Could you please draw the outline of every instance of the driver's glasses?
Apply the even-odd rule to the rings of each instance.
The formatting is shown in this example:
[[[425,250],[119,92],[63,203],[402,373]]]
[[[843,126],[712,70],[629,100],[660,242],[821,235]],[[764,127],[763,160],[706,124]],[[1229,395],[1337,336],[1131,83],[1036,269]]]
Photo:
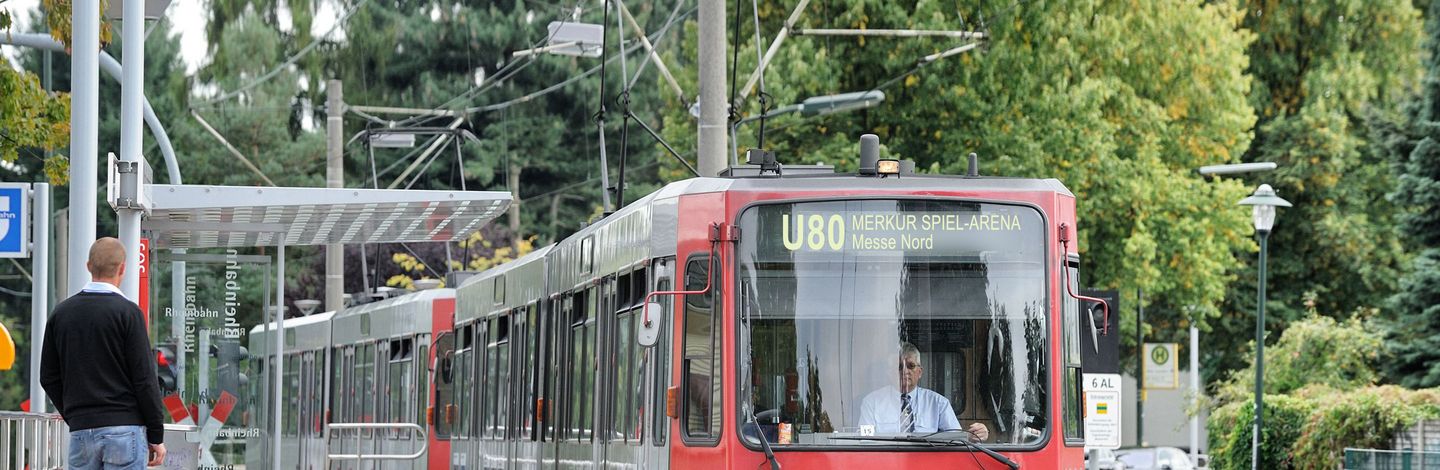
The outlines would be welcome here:
[[[898,363],[898,370],[915,370],[921,368],[920,362],[910,361]]]

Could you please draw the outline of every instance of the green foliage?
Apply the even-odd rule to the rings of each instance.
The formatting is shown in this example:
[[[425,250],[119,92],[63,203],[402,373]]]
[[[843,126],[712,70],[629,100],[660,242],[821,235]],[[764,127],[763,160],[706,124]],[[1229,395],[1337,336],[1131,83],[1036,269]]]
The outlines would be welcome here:
[[[1273,395],[1266,393],[1265,398],[1260,447],[1261,462],[1258,468],[1273,469],[1295,468],[1290,449],[1303,433],[1307,422],[1317,406],[1309,400],[1282,395]],[[1251,468],[1254,409],[1253,401],[1248,400],[1230,404],[1212,414],[1209,420],[1211,468],[1221,470]]]
[[[1250,188],[1268,182],[1295,207],[1280,209],[1269,244],[1267,319],[1272,333],[1305,316],[1303,296],[1312,291],[1319,311],[1335,315],[1381,306],[1394,291],[1407,256],[1395,227],[1397,208],[1384,197],[1394,184],[1385,156],[1373,150],[1378,137],[1371,133],[1364,117],[1394,115],[1420,82],[1421,15],[1408,0],[1327,0],[1308,3],[1301,9],[1276,0],[1247,0],[1242,25],[1257,37],[1248,49],[1249,72],[1255,79],[1250,101],[1259,119],[1253,143],[1244,154],[1244,162],[1278,162],[1277,171],[1245,177]],[[1231,283],[1216,339],[1220,340],[1206,364],[1218,370],[1240,366],[1240,343],[1254,331],[1256,257],[1247,253],[1239,258],[1245,268],[1237,281]]]
[[[1408,390],[1394,386],[1376,386],[1378,363],[1383,356],[1385,343],[1372,321],[1354,317],[1341,322],[1312,310],[1307,317],[1290,325],[1275,345],[1267,348],[1265,371],[1265,403],[1260,468],[1275,469],[1300,468],[1309,469],[1336,468],[1345,447],[1388,448],[1395,434],[1421,419],[1440,415],[1440,390]],[[1211,412],[1208,424],[1213,469],[1250,469],[1253,412],[1254,366],[1233,372],[1228,380],[1217,387],[1213,398],[1218,406]]]
[[[1351,390],[1374,384],[1378,379],[1377,369],[1385,346],[1382,336],[1375,333],[1378,329],[1370,322],[1357,317],[1340,322],[1312,311],[1310,316],[1291,324],[1276,343],[1266,347],[1265,376],[1265,389],[1267,394],[1288,394],[1307,386],[1318,385],[1341,391]],[[1252,366],[1233,371],[1227,381],[1216,387],[1215,399],[1222,403],[1246,400],[1253,395],[1255,370]],[[1254,357],[1253,348],[1243,354],[1247,357]]]
[[[72,0],[42,0],[42,6],[48,14],[43,18],[52,37],[66,45],[67,51],[72,47],[71,41],[72,35]],[[111,42],[113,34],[111,25],[104,13],[110,0],[98,0],[98,7],[100,14],[100,26],[99,37],[102,47]]]
[[[1440,52],[1440,18],[1440,2],[1432,2],[1427,21],[1429,58],[1423,93],[1413,99],[1406,122],[1396,123],[1376,119],[1371,122],[1378,134],[1388,137],[1383,148],[1396,173],[1397,184],[1389,198],[1404,211],[1400,219],[1400,227],[1410,245],[1418,254],[1408,272],[1399,281],[1399,290],[1390,300],[1390,333],[1395,358],[1387,367],[1391,379],[1410,387],[1440,387]]]
[[[1297,468],[1339,468],[1343,459],[1343,449],[1347,447],[1384,449],[1393,447],[1392,437],[1423,419],[1430,419],[1440,415],[1440,389],[1410,390],[1395,386],[1363,387],[1348,393],[1336,393],[1322,389],[1310,393],[1312,399],[1317,405],[1315,411],[1306,421],[1305,429],[1291,448]]]
[[[22,149],[32,152],[37,148],[52,150],[69,143],[69,130],[70,103],[67,95],[47,92],[40,85],[38,78],[33,73],[12,69],[7,60],[0,59],[0,96],[5,96],[0,101],[0,161],[13,162],[19,157]],[[64,178],[52,181],[63,185]],[[57,161],[64,156],[51,157]],[[43,160],[39,155],[30,155]]]

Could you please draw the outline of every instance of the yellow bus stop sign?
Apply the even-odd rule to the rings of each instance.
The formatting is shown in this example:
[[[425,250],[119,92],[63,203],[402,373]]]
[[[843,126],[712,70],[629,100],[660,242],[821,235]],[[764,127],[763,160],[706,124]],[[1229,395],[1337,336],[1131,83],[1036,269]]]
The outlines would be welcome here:
[[[16,355],[16,350],[14,342],[8,329],[2,324],[0,324],[0,370],[11,370],[14,364]]]

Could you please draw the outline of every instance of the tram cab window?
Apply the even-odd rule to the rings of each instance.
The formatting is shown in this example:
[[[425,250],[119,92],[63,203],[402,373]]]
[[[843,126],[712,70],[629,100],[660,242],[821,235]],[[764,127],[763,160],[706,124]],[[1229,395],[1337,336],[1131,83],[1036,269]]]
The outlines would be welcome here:
[[[717,442],[721,429],[721,349],[719,345],[721,334],[719,322],[721,308],[716,293],[721,287],[720,269],[712,269],[711,256],[694,256],[688,260],[684,271],[685,291],[702,291],[709,285],[711,289],[704,294],[684,296],[685,312],[683,323],[682,400],[681,421],[686,440],[704,444]]]
[[[996,445],[1036,445],[1047,432],[1050,339],[1047,303],[1044,230],[1039,212],[1027,207],[971,202],[908,200],[854,200],[755,206],[742,213],[735,297],[740,364],[738,372],[740,435],[754,448],[762,436],[773,444],[819,447],[894,445],[884,441],[851,440],[855,437],[970,430]]]

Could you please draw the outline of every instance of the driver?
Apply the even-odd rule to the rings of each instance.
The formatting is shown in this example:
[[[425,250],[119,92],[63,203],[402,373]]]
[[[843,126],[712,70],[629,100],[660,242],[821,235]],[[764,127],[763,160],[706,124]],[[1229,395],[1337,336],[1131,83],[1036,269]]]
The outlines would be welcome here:
[[[862,426],[873,426],[876,433],[923,433],[958,430],[962,429],[949,400],[940,394],[918,386],[924,370],[921,361],[919,350],[910,342],[901,342],[898,366],[898,386],[888,385],[870,393],[862,400],[860,420]],[[988,429],[983,423],[972,423],[967,430],[976,440],[983,441],[988,439]]]

